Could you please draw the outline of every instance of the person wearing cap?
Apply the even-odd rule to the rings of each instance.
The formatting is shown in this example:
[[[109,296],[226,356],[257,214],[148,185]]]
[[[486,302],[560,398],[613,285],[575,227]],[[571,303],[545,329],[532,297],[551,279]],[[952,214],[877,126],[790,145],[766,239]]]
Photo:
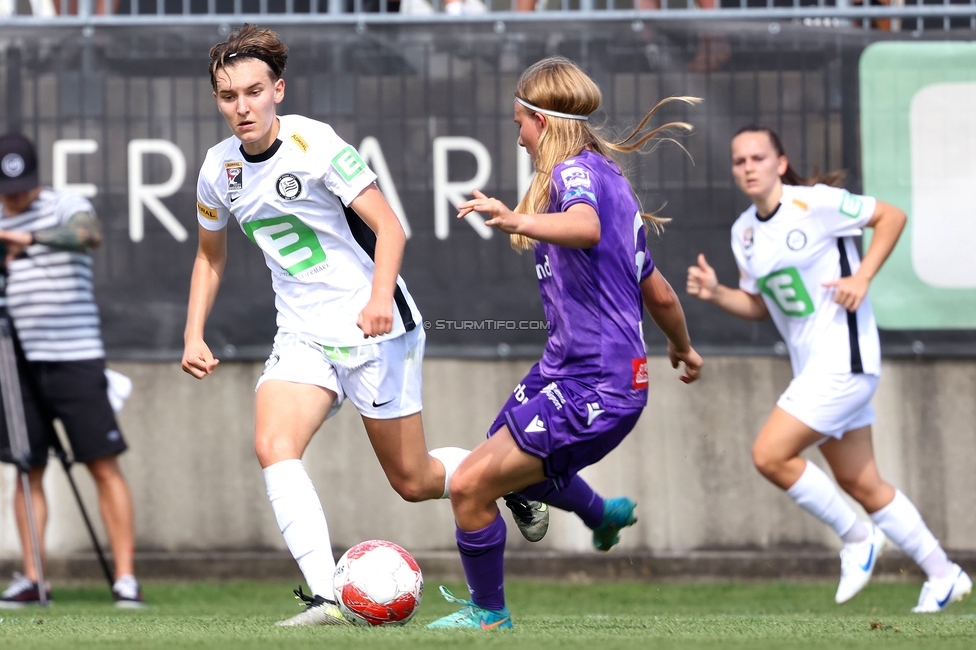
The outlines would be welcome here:
[[[139,583],[134,576],[134,520],[131,493],[116,459],[127,447],[118,426],[108,394],[98,309],[94,299],[91,250],[102,242],[102,230],[89,200],[73,193],[40,187],[36,149],[28,139],[18,134],[0,135],[0,243],[6,250],[1,263],[7,276],[5,301],[18,341],[18,367],[31,450],[29,476],[34,510],[42,551],[47,509],[42,482],[51,440],[56,436],[52,420],[61,420],[76,460],[86,465],[96,484],[103,523],[109,537],[116,570],[113,592],[117,607],[141,607],[144,603]],[[40,587],[30,544],[26,505],[21,485],[18,481],[14,507],[24,556],[24,574],[15,573],[13,582],[0,596],[0,608],[13,608],[40,603]],[[0,462],[13,462],[4,416],[0,418]],[[50,585],[43,585],[50,600]]]

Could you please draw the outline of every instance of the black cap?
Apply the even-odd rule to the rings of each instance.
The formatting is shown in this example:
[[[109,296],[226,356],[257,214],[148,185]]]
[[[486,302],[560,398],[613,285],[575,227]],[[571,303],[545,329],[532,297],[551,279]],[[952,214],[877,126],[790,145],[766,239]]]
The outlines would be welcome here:
[[[31,190],[39,186],[37,158],[33,144],[25,137],[19,134],[7,134],[0,137],[0,195],[14,194]]]

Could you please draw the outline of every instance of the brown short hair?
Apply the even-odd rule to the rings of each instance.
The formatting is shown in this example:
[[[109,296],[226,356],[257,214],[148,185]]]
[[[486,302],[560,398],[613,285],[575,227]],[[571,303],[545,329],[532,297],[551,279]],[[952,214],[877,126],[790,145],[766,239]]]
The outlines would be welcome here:
[[[226,41],[215,45],[211,48],[209,71],[214,92],[217,87],[216,74],[219,69],[233,64],[240,58],[254,58],[262,61],[268,65],[273,80],[277,81],[283,74],[288,59],[288,49],[273,30],[259,28],[252,24],[245,24],[241,29],[231,32]]]

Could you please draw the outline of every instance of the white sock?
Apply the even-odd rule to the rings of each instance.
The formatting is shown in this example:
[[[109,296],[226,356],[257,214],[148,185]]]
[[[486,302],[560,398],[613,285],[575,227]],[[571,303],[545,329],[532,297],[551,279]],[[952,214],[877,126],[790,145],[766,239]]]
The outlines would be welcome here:
[[[824,523],[831,527],[839,537],[848,533],[857,521],[857,516],[853,509],[847,504],[832,481],[821,469],[811,462],[807,461],[805,470],[797,481],[786,492],[797,504]]]
[[[920,566],[929,578],[940,579],[949,577],[954,575],[954,563],[949,560],[945,552],[940,545],[927,556],[919,563]]]
[[[922,567],[930,578],[945,577],[942,575],[932,575],[924,564],[937,549],[941,550],[940,544],[924,523],[916,507],[900,490],[896,490],[895,496],[891,503],[872,514],[871,518],[890,540]],[[950,566],[944,568],[937,555],[930,563],[933,570],[938,571],[945,569],[946,574]],[[947,558],[944,564],[949,564]],[[944,552],[940,555],[944,557]]]
[[[449,486],[451,477],[465,457],[470,454],[469,450],[456,447],[445,447],[429,450],[428,454],[441,462],[445,469],[445,477],[444,490],[441,498],[449,498]]]
[[[859,543],[867,540],[870,534],[870,530],[864,522],[857,518],[848,531],[840,535],[842,541],[846,544]]]
[[[318,595],[331,600],[333,596],[333,580],[335,564],[327,522],[318,495],[300,459],[277,462],[263,470],[268,495],[279,526],[287,546],[298,564],[313,595]]]

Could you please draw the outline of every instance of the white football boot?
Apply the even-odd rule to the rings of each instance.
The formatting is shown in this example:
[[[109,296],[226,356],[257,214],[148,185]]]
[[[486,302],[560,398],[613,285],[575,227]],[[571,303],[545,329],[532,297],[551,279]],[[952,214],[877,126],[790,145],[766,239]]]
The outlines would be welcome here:
[[[934,613],[942,611],[952,604],[961,600],[972,593],[973,583],[969,576],[957,565],[953,563],[953,571],[949,577],[941,579],[929,579],[923,585],[917,606],[912,609],[913,613]]]
[[[882,554],[886,543],[886,538],[881,529],[871,524],[868,538],[862,542],[845,544],[840,553],[841,563],[841,577],[835,597],[836,603],[841,604],[850,600],[855,596],[867,585],[871,578],[878,560]]]
[[[294,590],[296,597],[304,602],[306,609],[300,613],[290,618],[277,622],[275,626],[305,626],[328,625],[348,625],[352,624],[343,615],[336,602],[326,599],[318,595],[312,597],[303,593],[300,586],[299,590]]]

